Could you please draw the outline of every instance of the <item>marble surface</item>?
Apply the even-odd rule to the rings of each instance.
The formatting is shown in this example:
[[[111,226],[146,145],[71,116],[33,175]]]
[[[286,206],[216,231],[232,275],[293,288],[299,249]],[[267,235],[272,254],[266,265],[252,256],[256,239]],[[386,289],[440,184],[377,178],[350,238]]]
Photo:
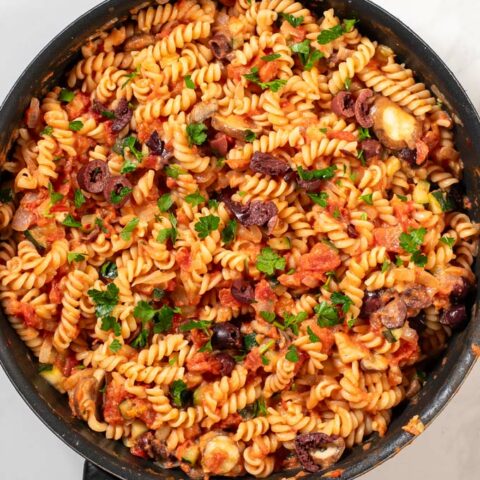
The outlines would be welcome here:
[[[480,440],[480,366],[477,365],[458,394],[434,423],[409,447],[392,459],[361,478],[365,480],[422,480],[426,477],[438,480],[462,480],[478,478],[476,471],[480,466],[478,447]],[[0,477],[4,480],[80,480],[84,460],[53,435],[29,409],[0,369]],[[480,110],[480,91],[478,84],[480,73],[480,33],[478,26],[480,15],[480,3],[475,0],[458,0],[454,2],[445,0],[375,0],[378,4],[394,14],[424,38],[446,62],[466,89],[476,107]],[[56,34],[83,12],[97,4],[99,0],[77,0],[73,1],[55,0],[0,0],[0,56],[2,65],[0,79],[0,102],[4,97],[16,79],[37,52]]]

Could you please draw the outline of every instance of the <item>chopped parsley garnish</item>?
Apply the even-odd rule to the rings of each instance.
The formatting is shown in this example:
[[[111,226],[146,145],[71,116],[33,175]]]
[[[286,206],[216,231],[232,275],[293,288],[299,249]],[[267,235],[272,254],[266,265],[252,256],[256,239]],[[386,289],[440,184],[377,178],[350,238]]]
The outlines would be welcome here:
[[[154,288],[152,294],[154,301],[158,301],[165,297],[166,293],[165,290],[158,288]]]
[[[68,252],[67,255],[67,259],[68,263],[77,262],[81,262],[85,260],[86,256],[86,254],[79,253],[75,252]]]
[[[277,53],[273,53],[273,54],[266,55],[261,57],[261,61],[262,60],[266,62],[270,62],[276,60],[281,57],[281,55]]]
[[[342,24],[337,25],[329,29],[323,31],[318,35],[317,39],[318,43],[323,44],[321,45],[327,44],[335,40],[344,34],[352,31],[354,26],[357,21],[356,19],[345,19]]]
[[[323,169],[313,170],[304,170],[303,167],[299,166],[297,172],[301,179],[307,181],[322,179],[331,179],[335,174],[336,166],[332,165]]]
[[[361,195],[359,198],[365,203],[368,205],[373,205],[373,194],[371,193],[369,194]]]
[[[184,407],[190,401],[191,393],[188,389],[186,383],[182,380],[175,380],[170,387],[170,397],[171,395],[173,405],[179,408]]]
[[[455,242],[455,238],[446,236],[442,236],[440,239],[441,242],[450,247],[452,247],[453,246]]]
[[[76,189],[74,192],[74,204],[77,209],[81,207],[86,201],[86,199],[83,193],[80,189]]]
[[[149,329],[142,328],[140,332],[134,340],[132,341],[131,346],[134,348],[139,349],[143,348],[147,345],[149,333]]]
[[[262,312],[261,310],[260,315],[263,319],[269,323],[273,323],[276,317],[276,316],[275,312],[263,311]]]
[[[238,412],[244,420],[248,420],[260,416],[266,416],[268,412],[267,411],[265,400],[262,396],[254,402],[248,405],[242,409]]]
[[[134,218],[128,222],[125,226],[120,233],[120,235],[121,239],[125,241],[129,241],[131,238],[132,233],[139,223],[139,219],[138,218]]]
[[[306,39],[301,42],[293,44],[291,47],[292,52],[297,53],[302,64],[304,69],[308,71],[312,69],[315,63],[319,60],[324,57],[324,53],[314,48],[311,48],[311,44],[310,40]]]
[[[322,301],[322,302],[314,307],[314,309],[317,314],[317,324],[321,327],[328,327],[335,326],[343,321],[340,319],[336,308],[331,305],[329,305],[326,301]]]
[[[171,213],[170,215],[170,222],[172,226],[173,227],[162,229],[160,230],[157,236],[157,241],[161,243],[162,243],[166,242],[169,238],[174,244],[177,238],[177,230],[176,228],[177,222],[175,218]]]
[[[285,358],[291,362],[295,363],[298,362],[299,358],[297,349],[294,345],[290,345],[288,348],[288,350],[285,356]]]
[[[111,203],[115,205],[120,203],[127,196],[132,192],[132,188],[124,186],[123,186],[118,193],[114,190],[113,189],[110,195],[110,199]]]
[[[251,143],[257,138],[256,133],[251,130],[247,129],[245,132],[245,141]]]
[[[400,267],[404,265],[404,263],[401,257],[400,256],[396,256],[395,263],[396,266]]]
[[[394,343],[398,341],[398,340],[390,329],[386,329],[382,331],[382,333],[385,339],[390,343]]]
[[[358,130],[358,141],[360,141],[371,138],[371,135],[369,129],[367,128],[360,127]]]
[[[38,366],[38,372],[40,373],[50,371],[54,370],[53,369],[53,365],[51,364],[44,363],[40,363]]]
[[[165,167],[165,172],[166,176],[171,178],[178,179],[179,175],[187,173],[180,166],[173,164],[174,165],[169,165]]]
[[[202,145],[207,139],[207,130],[208,130],[206,125],[202,123],[190,123],[186,128],[187,135],[190,146],[195,145]]]
[[[156,313],[154,320],[154,333],[161,333],[169,331],[172,327],[173,321],[173,317],[175,313],[175,309],[172,308],[164,304]]]
[[[109,232],[107,228],[106,228],[102,219],[98,218],[96,218],[95,221],[95,225],[98,226],[103,233],[108,234]]]
[[[422,267],[426,265],[427,261],[427,257],[421,253],[420,248],[423,242],[427,230],[423,227],[416,229],[411,229],[409,233],[402,233],[400,236],[400,247],[407,252],[411,254],[411,260],[418,266]]]
[[[120,336],[121,334],[121,326],[119,322],[114,317],[110,316],[106,316],[102,318],[101,323],[101,329],[105,331],[107,331],[112,330],[116,336]]]
[[[125,88],[129,82],[140,74],[140,66],[138,66],[135,71],[134,71],[123,76],[127,79],[126,80],[121,86],[121,89]]]
[[[63,194],[59,193],[54,191],[53,185],[50,182],[48,185],[48,189],[50,197],[50,201],[51,205],[54,205],[59,202],[63,200],[64,196]]]
[[[254,347],[258,346],[258,344],[256,340],[256,333],[252,333],[244,335],[243,340],[244,347],[247,352],[251,351]]]
[[[152,305],[147,302],[142,300],[138,302],[134,309],[134,317],[143,322],[147,322],[152,320],[157,311]]]
[[[197,190],[197,192],[190,194],[185,197],[185,201],[191,205],[193,206],[197,206],[205,202],[206,200],[204,196],[202,196]]]
[[[172,197],[170,193],[165,193],[167,194],[164,194],[158,199],[157,204],[158,207],[161,212],[165,212],[169,210],[172,206],[174,202]]]
[[[301,16],[296,17],[290,14],[281,12],[280,16],[285,20],[292,26],[296,28],[301,25],[305,17]]]
[[[211,326],[211,322],[206,320],[201,320],[195,321],[194,319],[183,324],[179,327],[180,331],[184,332],[193,330],[195,329],[206,330]]]
[[[385,273],[389,268],[391,264],[389,264],[391,263],[385,260],[382,264],[381,271],[383,273]]]
[[[218,200],[214,199],[210,199],[207,204],[209,209],[211,210],[218,209],[219,204]]]
[[[287,312],[283,313],[284,319],[284,324],[285,328],[290,328],[295,335],[299,335],[299,326],[308,316],[306,312],[302,311],[295,315]]]
[[[90,297],[96,305],[95,311],[98,318],[110,315],[114,308],[117,304],[119,300],[119,288],[113,283],[109,283],[105,291],[95,290],[97,289],[91,289],[87,292]]]
[[[60,101],[68,103],[74,99],[75,95],[75,93],[67,89],[62,89],[58,97]]]
[[[221,234],[221,238],[225,245],[228,245],[234,241],[236,237],[236,233],[238,225],[237,221],[235,220],[230,220],[222,231]]]
[[[109,110],[102,110],[101,113],[102,116],[108,119],[115,119],[115,113]]]
[[[53,127],[49,126],[46,126],[40,133],[40,135],[52,136],[53,132]]]
[[[349,91],[351,86],[352,79],[347,77],[345,80],[344,85],[346,91]]]
[[[286,266],[286,259],[280,256],[276,253],[269,247],[267,247],[262,249],[260,255],[257,257],[256,266],[259,271],[267,274],[268,275],[273,275],[276,270],[284,270]]]
[[[101,265],[100,272],[101,277],[105,278],[106,279],[115,279],[118,275],[118,269],[116,264],[112,262],[108,261]]]
[[[307,332],[309,336],[310,341],[313,342],[319,342],[320,340],[320,338],[314,333],[310,327],[307,327]]]
[[[331,296],[330,300],[331,300],[333,304],[338,305],[342,305],[342,312],[347,313],[349,309],[353,302],[351,298],[345,295],[338,292],[334,292]]]
[[[202,239],[206,238],[212,231],[217,230],[220,222],[220,218],[216,216],[212,215],[206,215],[208,216],[201,217],[198,222],[194,226],[194,228],[197,233],[199,238]]]
[[[321,193],[308,193],[308,195],[313,202],[318,205],[325,208],[328,204],[328,193],[324,192],[319,192]]]
[[[69,129],[76,132],[80,131],[84,126],[83,122],[79,121],[81,120],[77,120],[75,121],[71,121],[69,124]]]
[[[247,80],[260,86],[261,90],[269,89],[274,92],[278,92],[287,82],[286,80],[277,79],[267,82],[261,82],[259,76],[259,71],[258,67],[253,67],[249,73],[243,75]]]
[[[75,220],[73,216],[70,214],[68,214],[62,223],[65,226],[73,228],[80,228],[83,226],[82,225],[79,221]]]
[[[123,139],[122,146],[122,153],[125,159],[120,172],[122,174],[130,173],[136,170],[139,164],[143,159],[144,155],[136,146],[137,142],[137,138],[133,136],[129,136]],[[134,157],[136,161],[129,158],[125,158],[125,149],[128,148]]]
[[[191,76],[192,75],[188,75],[184,77],[185,85],[187,88],[195,90],[194,89],[196,88],[195,84],[192,79]]]
[[[402,202],[406,202],[408,200],[407,196],[401,195],[399,194],[395,194]]]
[[[341,213],[338,207],[336,207],[333,212],[332,215],[335,219],[340,219],[341,215]]]

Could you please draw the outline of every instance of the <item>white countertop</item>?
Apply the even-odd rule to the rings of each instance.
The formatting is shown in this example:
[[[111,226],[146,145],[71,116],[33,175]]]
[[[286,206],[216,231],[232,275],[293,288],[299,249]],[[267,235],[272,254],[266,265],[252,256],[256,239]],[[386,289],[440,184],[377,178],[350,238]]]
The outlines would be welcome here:
[[[458,394],[434,423],[409,447],[392,459],[360,479],[365,480],[423,480],[428,477],[437,480],[472,480],[479,478],[480,460],[478,453],[480,442],[480,366],[476,366]],[[0,479],[5,480],[80,480],[82,476],[83,460],[49,431],[26,406],[0,368]],[[463,84],[475,105],[480,111],[480,29],[480,3],[474,0],[375,0],[378,4],[396,15],[421,36],[444,60]],[[0,57],[2,65],[0,79],[0,102],[31,59],[49,40],[83,12],[100,2],[96,0],[0,0]]]

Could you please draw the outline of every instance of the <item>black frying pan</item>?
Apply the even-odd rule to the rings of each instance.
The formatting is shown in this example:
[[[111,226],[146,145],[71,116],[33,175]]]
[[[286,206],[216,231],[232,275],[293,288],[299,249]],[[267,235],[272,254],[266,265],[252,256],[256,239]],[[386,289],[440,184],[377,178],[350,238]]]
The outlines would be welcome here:
[[[65,397],[56,391],[38,375],[36,364],[27,348],[9,325],[5,317],[0,312],[0,362],[19,393],[38,416],[57,436],[86,459],[84,480],[142,479],[148,480],[186,477],[183,473],[175,470],[163,470],[152,463],[133,456],[121,443],[107,440],[100,434],[91,431],[85,423],[73,418]],[[470,214],[479,221],[479,180],[475,171],[476,159],[480,158],[480,120],[465,92],[451,72],[440,59],[420,38],[397,19],[368,0],[304,0],[303,3],[321,15],[322,11],[332,6],[340,16],[359,19],[362,32],[392,47],[402,60],[406,62],[428,86],[434,85],[444,94],[444,102],[463,124],[456,128],[457,145],[465,165],[465,187],[473,206]],[[472,343],[480,344],[480,325],[477,312],[479,297],[477,292],[469,325],[452,339],[443,365],[436,364],[425,386],[413,401],[398,408],[385,438],[372,437],[372,444],[367,453],[359,445],[351,451],[334,467],[343,469],[340,480],[352,479],[383,462],[412,440],[412,436],[401,429],[411,417],[418,414],[426,425],[431,422],[456,392],[474,363],[475,357],[471,349]],[[32,95],[40,96],[61,78],[62,74],[72,62],[85,39],[115,18],[120,21],[127,15],[130,8],[139,4],[142,0],[107,0],[78,19],[57,36],[37,57],[24,72],[10,92],[0,110],[0,160],[8,153],[12,131],[19,123]],[[276,473],[270,477],[276,479],[284,478],[286,473]],[[320,479],[323,473],[310,476]]]

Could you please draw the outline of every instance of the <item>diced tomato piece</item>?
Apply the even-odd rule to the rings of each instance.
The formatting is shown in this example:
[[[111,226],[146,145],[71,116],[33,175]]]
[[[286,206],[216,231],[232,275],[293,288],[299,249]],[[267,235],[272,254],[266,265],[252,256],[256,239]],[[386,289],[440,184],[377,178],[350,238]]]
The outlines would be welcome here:
[[[197,329],[193,329],[190,333],[190,336],[194,345],[199,348],[205,345],[209,339],[209,337],[201,330]]]
[[[70,355],[66,358],[62,371],[63,369],[63,375],[68,378],[71,374],[73,369],[78,365],[79,365],[79,362],[74,356]]]
[[[389,252],[400,253],[402,249],[401,248],[399,242],[399,238],[402,232],[401,228],[397,226],[393,227],[378,227],[373,230],[376,245],[385,247]]]
[[[332,139],[336,139],[343,140],[351,142],[355,141],[356,139],[355,135],[351,132],[342,131],[328,130],[326,134],[327,138]]]
[[[124,419],[121,414],[119,408],[120,403],[126,399],[130,396],[123,386],[115,382],[110,382],[106,389],[104,407],[103,412],[105,421],[110,424],[115,425],[121,425],[124,423]]]
[[[235,81],[240,81],[243,75],[248,73],[250,72],[252,67],[250,66],[232,66],[230,63],[227,67],[227,78],[230,78]]]
[[[268,282],[264,278],[256,285],[255,290],[255,300],[260,302],[271,301],[276,301],[277,297],[270,286]]]
[[[188,370],[193,373],[210,373],[214,375],[218,375],[221,370],[221,364],[219,360],[214,357],[211,353],[207,352],[198,352],[191,357],[192,358],[187,359],[186,364]]]
[[[130,453],[135,456],[147,459],[149,458],[147,453],[141,448],[136,444],[134,444],[130,449]]]
[[[243,420],[241,416],[236,412],[231,414],[226,418],[217,424],[216,427],[217,428],[221,430],[227,430],[232,428],[236,428]]]
[[[181,247],[177,252],[176,257],[176,261],[182,270],[190,271],[192,264],[191,251],[186,248]]]
[[[288,21],[284,21],[281,26],[280,30],[282,34],[293,39],[297,42],[301,42],[305,38],[306,34],[306,30],[302,27],[293,27]]]
[[[429,152],[429,148],[427,144],[423,141],[420,140],[416,142],[416,163],[417,165],[421,165],[425,161],[427,157]]]
[[[240,303],[232,296],[230,288],[224,288],[219,291],[219,296],[220,304],[225,307],[237,308],[240,307]]]
[[[23,317],[24,323],[27,327],[38,329],[43,329],[43,322],[41,318],[36,314],[33,306],[29,304],[21,302],[18,302],[18,306],[17,309],[16,314]]]
[[[400,347],[397,351],[392,354],[392,361],[396,364],[403,365],[407,363],[411,363],[417,359],[419,355],[419,347],[418,342],[406,341],[402,339],[400,340],[401,344]]]
[[[267,62],[262,65],[259,69],[259,78],[261,82],[268,82],[273,80],[277,78],[279,67],[280,66],[278,61],[270,61],[272,62]]]
[[[65,107],[68,114],[69,120],[73,120],[73,119],[77,118],[87,112],[90,106],[90,97],[82,92],[77,92],[74,97]]]
[[[330,328],[326,328],[320,327],[313,321],[310,327],[314,333],[314,334],[318,336],[322,345],[321,352],[329,355],[335,342],[334,334]]]
[[[404,231],[408,231],[409,227],[417,227],[417,222],[413,218],[412,214],[415,210],[413,202],[410,201],[406,202],[399,202],[395,203],[394,207],[394,213],[396,217],[399,221]]]
[[[244,360],[244,367],[250,372],[254,374],[263,365],[260,353],[259,354],[258,348],[253,348],[247,355]]]

